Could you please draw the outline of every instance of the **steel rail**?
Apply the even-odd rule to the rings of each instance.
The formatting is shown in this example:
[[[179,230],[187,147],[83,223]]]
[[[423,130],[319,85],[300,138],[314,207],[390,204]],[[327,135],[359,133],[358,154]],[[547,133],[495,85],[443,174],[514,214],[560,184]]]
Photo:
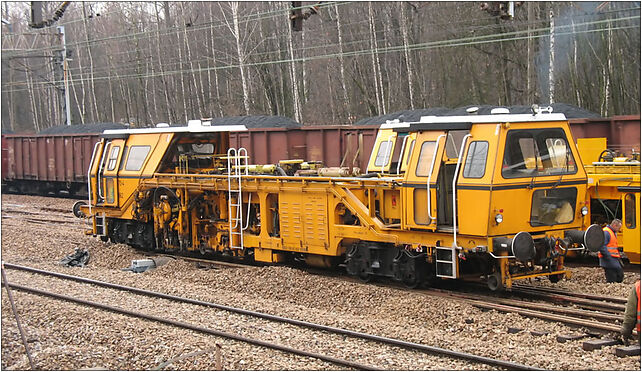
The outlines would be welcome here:
[[[553,293],[563,295],[589,299],[601,301],[607,301],[615,303],[626,304],[627,300],[626,298],[615,297],[605,296],[583,293],[576,293],[570,292],[560,289],[544,287],[540,287],[521,285],[517,284],[513,286],[513,290],[534,290],[536,291]]]
[[[131,287],[59,273],[13,264],[5,263],[5,268],[19,270],[96,285],[108,288],[117,289],[148,296],[157,297],[170,300],[215,308],[244,315],[290,324],[333,333],[406,348],[480,363],[495,366],[507,368],[511,370],[541,370],[540,368],[507,361],[494,359],[477,355],[431,346],[375,335],[294,319],[258,312],[236,308],[230,306],[192,299]]]
[[[2,282],[11,288],[30,293],[101,309],[124,315],[157,322],[168,325],[234,340],[289,353],[314,358],[328,362],[360,370],[383,370],[375,367],[334,357],[293,348],[284,345],[280,345],[243,336],[199,326],[179,321],[164,318],[148,314],[145,314],[109,305],[81,299],[11,283]]]
[[[582,298],[580,298],[571,294],[563,295],[564,294],[545,293],[537,290],[525,289],[520,289],[519,292],[529,296],[536,296],[541,297],[555,301],[569,302],[584,307],[591,308],[616,313],[623,313],[625,309],[625,304],[613,303]]]
[[[532,310],[523,307],[504,304],[500,304],[496,302],[487,301],[476,299],[479,297],[456,294],[451,294],[434,291],[430,293],[423,293],[428,296],[447,298],[454,298],[459,299],[468,303],[475,307],[509,313],[516,313],[520,315],[556,322],[578,326],[602,331],[613,332],[620,332],[620,326],[606,324],[599,322],[591,321],[584,319],[571,317],[554,313],[552,308],[545,311]]]

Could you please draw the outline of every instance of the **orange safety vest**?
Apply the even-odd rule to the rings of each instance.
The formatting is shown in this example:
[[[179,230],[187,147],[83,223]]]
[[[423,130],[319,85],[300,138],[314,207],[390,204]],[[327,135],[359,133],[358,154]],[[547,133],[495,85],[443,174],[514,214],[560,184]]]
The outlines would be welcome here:
[[[636,324],[635,323],[635,328],[638,332],[639,335],[640,333],[640,282],[639,279],[636,283],[635,281],[635,293],[638,297],[638,320]]]
[[[617,238],[615,234],[612,229],[608,226],[605,226],[602,230],[608,232],[610,237],[609,242],[606,246],[610,254],[613,258],[620,258],[620,254],[618,249],[618,245]],[[601,252],[598,252],[598,257],[602,259],[603,256]]]

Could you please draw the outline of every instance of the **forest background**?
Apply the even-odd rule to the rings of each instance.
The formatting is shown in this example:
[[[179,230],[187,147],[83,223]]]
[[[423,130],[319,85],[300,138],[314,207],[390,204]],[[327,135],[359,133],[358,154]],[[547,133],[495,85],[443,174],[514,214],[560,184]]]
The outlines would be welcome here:
[[[514,17],[507,16],[507,2],[330,2],[301,2],[302,31],[292,30],[292,2],[69,2],[42,2],[43,20],[52,26],[32,28],[30,2],[2,2],[1,116],[3,132],[37,131],[65,123],[64,96],[64,63],[66,62],[72,124],[107,122],[125,123],[133,127],[145,127],[159,122],[186,123],[188,119],[245,115],[282,115],[307,125],[351,124],[360,119],[410,109],[472,105],[517,105],[569,103],[605,116],[640,114],[640,2],[514,2]],[[64,25],[67,53],[63,59],[62,39],[57,27]],[[62,11],[56,22],[50,20]]]

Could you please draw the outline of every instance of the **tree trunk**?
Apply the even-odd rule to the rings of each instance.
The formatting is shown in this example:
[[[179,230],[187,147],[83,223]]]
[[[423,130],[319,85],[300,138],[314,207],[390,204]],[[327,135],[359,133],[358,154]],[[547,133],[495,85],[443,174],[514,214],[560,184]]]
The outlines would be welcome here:
[[[376,45],[376,37],[374,21],[374,16],[372,6],[372,2],[368,1],[368,18],[370,30],[370,45],[372,49],[371,54],[372,70],[373,74],[375,95],[377,106],[377,115],[381,115],[384,113],[382,99],[383,99],[379,91],[379,83],[378,76],[377,59],[375,56],[377,48]]]
[[[340,14],[339,9],[337,4],[335,2],[336,21],[336,25],[338,38],[339,50],[340,54],[339,57],[340,79],[342,90],[343,100],[342,105],[344,109],[345,117],[349,118],[351,115],[349,102],[346,85],[346,78],[345,73],[343,44],[342,29],[340,21]]]
[[[401,27],[404,49],[404,53],[407,75],[410,108],[414,109],[414,101],[413,78],[413,73],[411,57],[409,51],[409,41],[407,23],[407,19],[405,11],[405,4],[402,3],[398,5],[400,9]]]

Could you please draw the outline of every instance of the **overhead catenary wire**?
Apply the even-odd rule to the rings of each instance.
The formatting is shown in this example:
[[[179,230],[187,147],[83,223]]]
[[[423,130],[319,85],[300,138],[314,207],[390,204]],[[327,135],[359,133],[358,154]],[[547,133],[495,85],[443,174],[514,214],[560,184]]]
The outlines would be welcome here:
[[[67,44],[68,48],[98,44],[104,42],[123,39],[123,41],[128,41],[141,35],[160,36],[172,35],[183,31],[192,32],[207,29],[211,27],[226,27],[225,21],[211,21],[189,26],[174,26],[165,28],[118,35],[103,38],[99,38],[74,42]],[[239,17],[240,24],[283,16],[289,12],[291,8],[285,8],[277,10],[260,13],[253,13],[245,17]],[[639,8],[629,8],[625,9],[618,9],[605,12],[588,13],[579,17],[588,16],[595,14],[608,14],[612,12],[622,12],[632,10],[639,10]],[[33,49],[29,52],[55,51],[59,49],[58,45]],[[321,5],[322,8],[336,4],[341,6],[354,3],[346,1],[339,1],[335,2],[328,2]],[[492,16],[477,18],[477,20],[490,20],[496,18]],[[570,16],[556,18],[560,20],[575,18]],[[439,25],[454,24],[452,22],[434,24]],[[360,24],[368,20],[355,22],[354,24]],[[349,26],[352,24],[347,24],[343,26]],[[468,22],[467,19],[461,22]],[[540,21],[545,23],[545,20]]]
[[[296,62],[303,62],[340,57],[351,57],[369,54],[375,52],[383,54],[403,51],[406,47],[410,50],[426,50],[444,47],[469,46],[519,40],[548,38],[549,27],[542,28],[468,37],[464,38],[443,40],[407,45],[397,45],[389,47],[370,48],[353,51],[325,54],[313,56],[299,57],[268,61],[243,63],[243,67],[260,66]],[[633,28],[638,26],[605,27],[591,30],[577,30],[583,26],[604,25],[612,22],[639,19],[640,15],[580,23],[573,25],[564,25],[556,27],[556,35],[569,35],[621,30]],[[121,75],[116,79],[133,79],[150,78],[188,73],[197,73],[217,70],[236,69],[240,67],[237,63],[232,65],[195,68],[140,74],[133,74]],[[91,80],[100,81],[115,78],[103,76],[99,77],[75,79],[74,84]],[[8,83],[7,86],[17,86],[24,85],[24,82]],[[576,28],[567,32],[559,32],[563,29]],[[25,89],[17,89],[12,91],[22,91]],[[527,36],[530,32],[533,36]],[[34,84],[43,84],[39,82]]]

